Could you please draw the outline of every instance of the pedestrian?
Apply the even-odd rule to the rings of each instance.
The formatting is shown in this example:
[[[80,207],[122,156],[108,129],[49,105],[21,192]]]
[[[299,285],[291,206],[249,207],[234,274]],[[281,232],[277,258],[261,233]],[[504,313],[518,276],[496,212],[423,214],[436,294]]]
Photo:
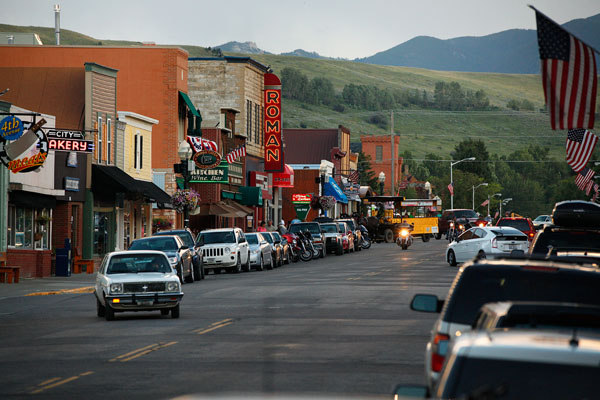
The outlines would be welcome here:
[[[257,229],[258,232],[266,232],[267,230],[265,226],[265,222],[261,220],[260,225]]]
[[[277,228],[273,225],[273,221],[271,220],[269,220],[267,224],[266,230],[271,232],[276,231]]]

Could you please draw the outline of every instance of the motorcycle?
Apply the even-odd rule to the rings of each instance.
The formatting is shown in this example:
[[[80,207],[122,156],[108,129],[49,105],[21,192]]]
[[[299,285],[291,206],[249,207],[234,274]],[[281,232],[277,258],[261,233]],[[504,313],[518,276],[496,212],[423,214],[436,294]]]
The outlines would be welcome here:
[[[361,230],[361,234],[362,238],[361,247],[364,249],[369,249],[371,246],[371,241],[369,237],[367,228],[363,225],[361,224],[360,223],[359,228]]]
[[[409,246],[413,244],[413,238],[411,233],[414,228],[413,224],[403,223],[401,225],[400,234],[396,240],[396,244],[402,248],[403,250],[407,250]]]
[[[450,238],[449,236],[449,241],[452,242],[452,241],[456,241],[457,239],[462,233],[471,228],[471,226],[469,222],[465,220],[463,221],[456,221],[456,223],[451,223],[452,228],[452,232]]]
[[[286,238],[289,244],[290,253],[290,257],[291,261],[295,263],[299,261],[300,259],[301,246],[299,244],[299,238],[295,235],[289,232],[285,233],[280,233],[282,237]]]
[[[314,252],[314,247],[312,246],[312,242],[310,238],[307,238],[305,233],[299,232],[295,234],[298,238],[297,243],[299,247],[299,256],[301,260],[306,262],[312,260]]]

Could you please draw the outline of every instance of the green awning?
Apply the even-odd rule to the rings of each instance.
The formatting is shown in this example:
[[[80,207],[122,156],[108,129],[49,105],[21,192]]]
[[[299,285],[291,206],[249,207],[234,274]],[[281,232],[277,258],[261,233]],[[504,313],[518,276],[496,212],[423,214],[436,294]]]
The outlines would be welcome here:
[[[241,194],[242,192],[242,198],[240,203],[247,206],[260,206],[263,204],[262,195],[262,191],[260,187],[251,187],[243,186],[238,189]]]
[[[196,108],[193,104],[191,100],[185,92],[179,91],[179,93],[180,95],[187,105],[187,106],[194,116],[199,117],[200,117],[200,115]]]

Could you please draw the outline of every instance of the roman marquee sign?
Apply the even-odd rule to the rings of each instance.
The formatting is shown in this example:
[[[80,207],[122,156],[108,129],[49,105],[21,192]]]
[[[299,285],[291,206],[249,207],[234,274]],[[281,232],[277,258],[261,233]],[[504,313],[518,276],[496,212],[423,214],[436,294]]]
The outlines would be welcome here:
[[[283,172],[284,168],[284,158],[282,138],[281,97],[281,83],[278,77],[274,74],[267,72],[264,76],[264,101],[265,105],[264,112],[264,119],[265,151],[264,155],[265,165],[265,172]]]

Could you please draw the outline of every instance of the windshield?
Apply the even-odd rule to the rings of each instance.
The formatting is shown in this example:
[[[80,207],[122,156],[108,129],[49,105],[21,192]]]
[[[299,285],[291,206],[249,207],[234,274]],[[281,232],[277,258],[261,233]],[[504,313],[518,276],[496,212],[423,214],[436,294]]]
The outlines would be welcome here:
[[[435,397],[444,398],[464,398],[470,394],[480,393],[480,397],[472,398],[525,399],[591,399],[597,397],[597,390],[592,383],[597,379],[599,371],[597,366],[566,365],[545,361],[539,362],[457,357],[447,378],[441,382]],[[491,393],[504,393],[495,397]],[[491,397],[485,397],[484,393],[489,393]]]
[[[308,229],[313,236],[314,234],[318,235],[322,232],[320,232],[320,227],[319,223],[303,223],[301,224],[292,224],[290,227],[289,231],[293,233],[296,233],[300,231],[304,232]]]
[[[550,247],[552,247],[554,252],[561,250],[583,250],[599,252],[600,250],[600,232],[594,231],[552,231],[541,233],[537,239],[532,250],[533,253],[547,253]]]
[[[265,233],[264,235],[263,233],[263,236],[268,243],[273,244],[274,242],[272,237],[269,233]]]
[[[327,233],[337,233],[338,231],[338,227],[334,224],[321,224],[321,230]]]
[[[248,243],[251,244],[258,244],[258,235],[254,234],[246,234],[246,238]]]
[[[498,222],[497,226],[506,226],[515,228],[523,232],[523,231],[527,231],[531,230],[531,229],[527,220],[520,219],[516,220],[508,219],[503,219]]]
[[[545,222],[548,218],[548,216],[544,215],[540,215],[542,216],[538,216],[534,221],[535,222]]]
[[[456,210],[458,211],[454,211],[454,217],[458,219],[467,218],[478,218],[478,214],[475,211],[471,210]]]
[[[223,232],[201,232],[198,242],[204,245],[212,244],[229,243],[236,243],[235,236],[232,231],[225,231]]]
[[[147,250],[170,251],[177,251],[178,249],[177,241],[171,237],[153,237],[145,239],[137,240],[133,241],[128,250]]]
[[[178,232],[158,232],[154,234],[154,236],[163,235],[176,235],[183,241],[184,245],[188,246],[189,248],[193,248],[194,246],[194,242],[190,233],[184,231],[180,231]]]
[[[166,258],[163,255],[157,254],[155,255],[121,255],[112,257],[107,268],[106,274],[139,273],[155,272],[164,273],[173,272]]]

